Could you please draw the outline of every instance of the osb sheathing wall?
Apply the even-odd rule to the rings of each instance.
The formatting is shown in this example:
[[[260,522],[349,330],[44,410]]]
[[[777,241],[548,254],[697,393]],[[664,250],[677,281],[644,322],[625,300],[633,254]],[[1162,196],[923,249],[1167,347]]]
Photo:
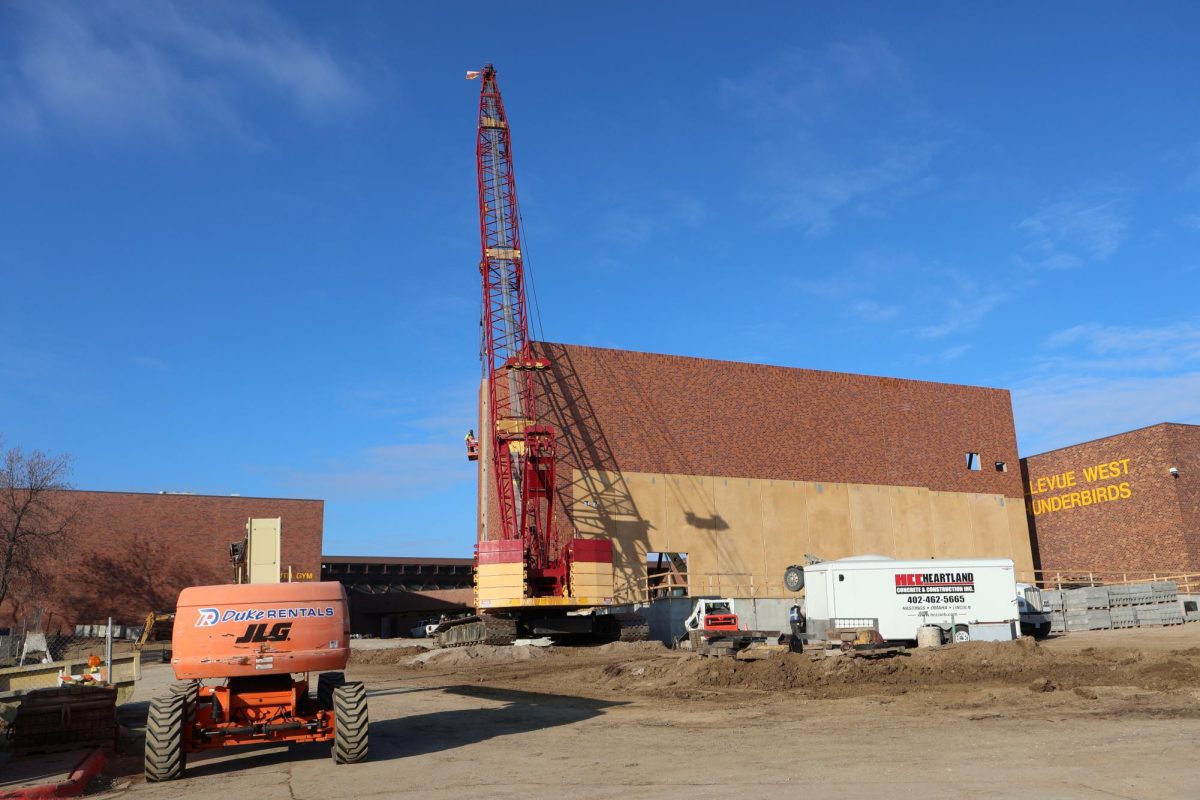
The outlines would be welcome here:
[[[925,488],[698,476],[575,471],[573,519],[580,536],[606,536],[613,540],[619,599],[635,600],[645,587],[647,552],[687,553],[690,594],[697,595],[754,592],[763,596],[780,595],[783,570],[810,554],[829,559],[866,554],[916,559],[970,557],[1013,557],[1019,571],[1033,569],[1024,505],[1005,496],[932,491]]]
[[[736,572],[779,583],[783,569],[809,553],[829,558],[868,553],[906,557],[1000,556],[1013,558],[1020,570],[1032,568],[1010,395],[1004,390],[547,343],[533,344],[552,364],[538,379],[538,417],[558,431],[558,506],[560,522],[581,534],[612,536],[627,590],[631,592],[645,576],[644,552],[688,552],[692,592],[702,592],[714,575]],[[480,465],[480,538],[500,536],[486,437]],[[983,470],[967,470],[966,452],[979,452]]]

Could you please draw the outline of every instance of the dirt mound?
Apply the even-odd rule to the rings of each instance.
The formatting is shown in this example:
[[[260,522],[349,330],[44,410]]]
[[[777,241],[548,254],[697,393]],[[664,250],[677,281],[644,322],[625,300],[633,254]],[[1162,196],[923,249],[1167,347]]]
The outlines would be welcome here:
[[[631,656],[646,655],[655,655],[664,653],[669,648],[657,641],[619,642],[610,643],[594,648],[593,652],[600,654],[627,654]]]
[[[440,668],[451,667],[518,663],[547,657],[552,654],[551,648],[528,646],[508,646],[475,645],[465,647],[430,650],[408,661],[415,666],[426,665]]]
[[[412,657],[425,652],[425,648],[414,646],[404,646],[393,648],[363,649],[352,649],[350,656],[349,663],[354,665],[367,664],[395,664],[409,661]]]
[[[1200,657],[1174,653],[1168,660],[1142,665],[1142,653],[1128,648],[1089,648],[1078,653],[1054,652],[1027,638],[1015,643],[972,643],[911,651],[905,655],[876,659],[789,653],[754,662],[741,662],[731,659],[681,655],[660,651],[666,657],[633,659],[599,668],[596,680],[614,689],[691,691],[695,690],[746,689],[764,691],[796,690],[813,697],[830,698],[876,693],[903,694],[910,690],[951,686],[990,687],[1013,686],[1038,686],[1040,691],[1090,686],[1130,686],[1158,690],[1194,687],[1200,679]]]

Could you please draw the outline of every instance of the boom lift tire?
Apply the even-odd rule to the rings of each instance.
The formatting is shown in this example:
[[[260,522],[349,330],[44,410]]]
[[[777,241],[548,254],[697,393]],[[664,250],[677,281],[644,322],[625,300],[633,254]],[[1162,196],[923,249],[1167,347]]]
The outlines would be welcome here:
[[[967,625],[955,625],[952,630],[951,638],[954,643],[965,643],[971,641],[970,630]]]
[[[185,770],[184,729],[188,712],[188,696],[186,692],[171,692],[169,695],[152,698],[147,719],[144,756],[144,772],[147,780],[153,782],[174,780],[183,776]]]
[[[173,683],[169,688],[170,695],[181,695],[185,697],[186,720],[189,724],[194,721],[199,694],[199,681],[192,680]]]
[[[319,674],[317,685],[317,698],[319,708],[326,710],[333,710],[333,698],[334,692],[337,687],[345,684],[344,672],[327,672]]]
[[[341,683],[333,689],[332,698],[334,717],[334,740],[332,750],[333,761],[337,764],[357,763],[366,759],[368,751],[368,730],[369,726],[367,700],[365,686],[360,682]]]

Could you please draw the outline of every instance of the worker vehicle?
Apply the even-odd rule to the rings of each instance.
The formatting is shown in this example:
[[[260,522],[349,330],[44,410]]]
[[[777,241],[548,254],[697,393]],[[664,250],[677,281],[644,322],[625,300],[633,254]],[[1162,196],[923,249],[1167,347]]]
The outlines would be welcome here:
[[[481,246],[479,268],[482,280],[482,391],[480,437],[469,431],[466,437],[466,458],[479,464],[480,508],[485,510],[475,553],[475,615],[442,623],[436,637],[443,647],[480,643],[509,644],[518,636],[588,637],[601,640],[646,638],[648,627],[639,615],[597,613],[613,603],[614,577],[611,541],[578,537],[558,521],[555,506],[558,433],[540,414],[538,401],[555,366],[531,341],[525,285],[526,266],[522,249],[510,130],[493,65],[466,75],[481,80],[476,143],[477,183]]]
[[[785,585],[793,591],[805,590],[805,638],[811,641],[827,639],[830,631],[878,631],[876,642],[916,641],[919,627],[935,626],[956,643],[974,640],[1003,641],[1018,637],[1020,620],[1014,566],[1012,559],[896,560],[880,556],[867,555],[790,567],[785,574]]]
[[[735,600],[731,598],[712,599],[708,598],[697,598],[692,613],[684,622],[685,631],[689,632],[699,630],[722,631],[736,631],[740,628],[735,609]]]
[[[1026,583],[1016,583],[1016,589],[1021,633],[1040,639],[1048,636],[1052,630],[1052,616],[1041,592],[1037,587]]]
[[[140,652],[143,649],[147,642],[155,638],[156,628],[169,622],[173,622],[175,615],[173,612],[156,612],[152,611],[147,614],[141,631],[133,644],[133,649]]]
[[[183,776],[188,753],[240,745],[330,741],[335,764],[364,761],[368,751],[368,715],[365,688],[360,682],[346,682],[342,672],[349,658],[349,622],[347,598],[342,585],[334,582],[243,584],[190,587],[180,593],[174,620],[172,666],[178,682],[151,701],[146,729],[144,769],[148,781],[168,781]],[[316,687],[311,687],[310,676],[319,673]]]
[[[736,613],[736,607],[734,598],[696,598],[692,613],[684,622],[684,632],[676,641],[676,645],[702,655],[730,655],[741,658],[748,658],[768,655],[772,652],[788,650],[787,646],[781,644],[782,636],[781,632],[751,630],[741,623]]]

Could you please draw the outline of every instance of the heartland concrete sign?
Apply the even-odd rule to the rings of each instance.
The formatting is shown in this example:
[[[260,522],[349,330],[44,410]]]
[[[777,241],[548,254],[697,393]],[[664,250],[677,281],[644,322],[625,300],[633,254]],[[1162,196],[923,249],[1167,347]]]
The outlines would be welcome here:
[[[1129,476],[1129,458],[1122,458],[1085,467],[1079,470],[1068,470],[1046,477],[1030,478],[1028,485],[1030,510],[1036,516],[1129,499],[1132,495],[1131,486],[1128,480],[1119,480]]]

